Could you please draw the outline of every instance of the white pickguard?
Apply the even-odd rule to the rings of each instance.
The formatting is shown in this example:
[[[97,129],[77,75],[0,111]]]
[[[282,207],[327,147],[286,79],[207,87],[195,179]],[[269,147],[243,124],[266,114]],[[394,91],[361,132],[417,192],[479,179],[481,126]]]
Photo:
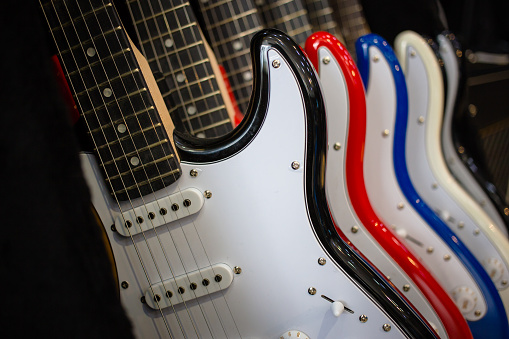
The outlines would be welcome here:
[[[420,290],[407,275],[381,247],[378,242],[374,239],[358,218],[352,207],[346,186],[345,169],[345,156],[349,119],[349,108],[348,89],[342,72],[337,60],[327,48],[321,47],[318,51],[318,60],[323,60],[327,57],[332,61],[327,64],[320,63],[319,71],[322,90],[326,104],[329,146],[339,142],[342,146],[338,151],[333,147],[329,147],[326,174],[326,183],[328,199],[330,203],[332,214],[338,225],[353,244],[385,275],[390,277],[391,281],[436,329],[442,338],[447,335],[440,319]],[[403,285],[407,285],[411,288],[404,292]],[[354,226],[358,227],[356,232],[351,232]]]
[[[443,79],[435,54],[420,36],[412,32],[404,32],[399,35],[395,43],[397,52],[406,76],[409,98],[408,125],[406,133],[406,161],[410,177],[415,188],[423,199],[447,224],[468,248],[485,268],[501,294],[506,310],[509,310],[509,290],[507,289],[509,280],[509,242],[480,207],[463,189],[452,176],[446,166],[441,147],[441,131],[444,103]]]
[[[456,55],[452,45],[448,38],[443,35],[437,35],[437,41],[440,46],[440,53],[444,64],[447,77],[447,93],[442,132],[442,147],[446,163],[449,169],[457,180],[462,186],[483,209],[497,225],[502,233],[507,237],[508,233],[503,221],[490,199],[470,172],[463,164],[457,153],[453,144],[452,131],[452,123],[454,112],[454,107],[458,89],[459,77],[459,67]]]
[[[486,314],[486,304],[478,287],[468,271],[454,253],[446,244],[425,222],[406,199],[397,181],[393,164],[393,150],[396,104],[396,90],[392,74],[388,63],[378,48],[372,45],[369,49],[369,82],[366,96],[367,106],[367,121],[366,142],[364,160],[364,173],[367,192],[374,210],[387,225],[391,225],[398,231],[414,239],[418,240],[421,245],[407,239],[402,239],[408,246],[414,250],[445,289],[454,297],[454,291],[461,287],[467,287],[473,291],[477,298],[475,310],[479,310],[482,314]],[[480,318],[474,315],[474,309],[464,314],[466,320],[475,320]]]
[[[158,228],[157,233],[149,231],[135,237],[136,251],[132,241],[111,231],[113,205],[104,187],[98,170],[90,157],[83,156],[85,170],[93,196],[93,201],[106,228],[115,258],[120,282],[126,281],[130,287],[120,289],[121,299],[139,338],[169,337],[168,330],[176,338],[188,337],[241,338],[275,338],[291,330],[301,330],[312,338],[401,338],[402,334],[395,324],[390,323],[387,316],[331,261],[317,241],[307,213],[305,186],[306,135],[305,114],[300,90],[293,74],[284,59],[274,50],[269,50],[269,58],[281,60],[280,68],[270,68],[270,100],[266,119],[251,143],[234,156],[216,163],[204,164],[182,163],[182,178],[163,193],[171,194],[189,187],[213,193],[198,213]],[[152,310],[139,301],[148,287],[147,276],[153,284],[185,273],[208,268],[216,264],[227,264],[232,270],[236,265],[242,269],[241,274],[235,274],[231,285],[222,291],[161,311]],[[329,302],[321,298],[321,294],[343,303],[356,314],[343,313],[338,318],[332,314]],[[388,322],[393,328],[387,333],[381,327]],[[320,256],[328,260],[324,266],[317,264]],[[365,314],[369,320],[365,323],[359,322],[359,316]],[[291,163],[297,161],[302,165],[296,170],[292,169]],[[310,295],[307,290],[316,287],[316,295]],[[199,171],[196,177],[189,175],[192,169]],[[139,260],[143,261],[145,273]]]

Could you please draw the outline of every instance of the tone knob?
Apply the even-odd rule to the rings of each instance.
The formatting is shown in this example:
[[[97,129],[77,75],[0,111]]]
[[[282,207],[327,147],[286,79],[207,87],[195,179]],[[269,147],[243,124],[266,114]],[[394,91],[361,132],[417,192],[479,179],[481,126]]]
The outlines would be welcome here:
[[[474,291],[467,287],[457,287],[452,293],[453,298],[455,302],[462,314],[467,314],[473,311],[476,305],[477,301],[477,297]]]
[[[305,339],[309,339],[309,335],[308,337],[304,332],[296,330],[291,330],[282,334],[279,338],[281,339],[294,338]]]
[[[495,283],[499,282],[502,278],[504,271],[504,267],[503,263],[499,260],[495,258],[490,258],[487,260],[483,261],[483,265],[485,269],[491,278],[494,283]]]

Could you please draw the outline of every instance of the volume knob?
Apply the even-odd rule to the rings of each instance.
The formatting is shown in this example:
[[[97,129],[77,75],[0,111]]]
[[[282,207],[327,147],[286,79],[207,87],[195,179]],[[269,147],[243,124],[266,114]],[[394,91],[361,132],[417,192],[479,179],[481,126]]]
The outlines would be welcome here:
[[[482,263],[485,269],[494,283],[496,283],[501,280],[502,277],[504,272],[504,267],[503,263],[499,260],[495,258],[490,258]]]
[[[304,339],[309,339],[309,335],[308,337],[304,332],[296,330],[291,330],[282,334],[279,338],[280,339],[285,339],[290,338],[295,339],[293,338]]]
[[[452,293],[453,298],[455,302],[462,314],[467,314],[473,311],[476,305],[477,301],[477,297],[474,291],[467,287],[462,286],[455,289]]]

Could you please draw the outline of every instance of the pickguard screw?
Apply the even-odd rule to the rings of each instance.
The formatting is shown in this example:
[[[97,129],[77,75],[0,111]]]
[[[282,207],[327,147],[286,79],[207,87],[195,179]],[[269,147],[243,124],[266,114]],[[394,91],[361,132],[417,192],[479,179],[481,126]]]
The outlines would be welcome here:
[[[359,229],[359,227],[358,226],[354,226],[351,228],[351,232],[353,233],[357,233]]]
[[[402,203],[398,203],[397,208],[400,210],[404,208],[404,204]]]
[[[474,313],[476,317],[482,316],[480,315],[482,314],[480,310],[476,310]]]
[[[410,289],[410,285],[409,284],[405,284],[403,287],[403,291],[408,292]]]
[[[412,57],[415,57],[416,55],[416,53],[413,49],[410,53],[411,58]]]
[[[192,169],[191,171],[190,169],[190,176],[193,177],[197,177],[198,175],[198,171],[196,169]]]
[[[368,321],[368,317],[367,316],[363,314],[364,315],[360,315],[359,317],[359,321],[363,323],[366,323]]]
[[[423,124],[425,120],[426,119],[422,116],[421,115],[418,119],[418,123],[421,124]]]
[[[273,60],[272,65],[274,68],[279,68],[281,64],[279,60],[275,59],[277,60]]]
[[[337,143],[335,143],[333,147],[335,151],[336,150],[340,150],[341,149],[341,145],[338,141]]]
[[[115,224],[111,225],[111,231],[116,232],[117,230]]]
[[[437,189],[438,188],[438,184],[437,183],[433,183],[432,185],[432,189]]]
[[[208,190],[204,191],[204,196],[208,199],[210,199],[212,196],[212,192]]]
[[[129,283],[127,281],[123,281],[121,284],[121,286],[123,289],[127,289],[129,287]]]
[[[308,293],[311,295],[315,295],[317,291],[316,288],[312,287],[311,286],[308,290]]]
[[[241,267],[237,266],[235,266],[233,270],[235,274],[240,274],[242,271]]]
[[[505,207],[507,208],[504,208],[504,214],[509,216],[509,208]]]
[[[376,55],[373,57],[373,61],[376,62],[378,62],[380,58],[378,57],[380,56]]]
[[[451,258],[452,257],[448,254],[445,254],[447,255],[443,255],[445,256],[443,257],[445,261],[449,261]]]
[[[431,253],[429,254],[433,253],[434,249],[431,245],[430,247],[427,248],[427,253]]]
[[[291,164],[292,169],[296,170],[300,168],[300,163],[297,161],[293,161]]]
[[[504,286],[508,284],[508,281],[506,280],[502,280],[501,282],[502,286],[503,284]]]
[[[324,64],[329,64],[330,62],[330,57],[327,56],[322,59],[322,60]]]
[[[382,136],[385,137],[389,136],[390,132],[388,129],[386,129],[382,132]]]
[[[322,257],[321,256],[318,260],[319,265],[323,265],[322,266],[326,264],[326,259]]]
[[[477,230],[474,230],[473,234],[475,235],[479,235],[480,234],[480,230],[479,229],[475,229]]]
[[[382,327],[385,332],[389,332],[391,329],[391,328],[390,324],[387,324],[387,323],[382,326]]]
[[[475,117],[477,114],[477,107],[473,104],[469,104],[468,106],[468,110],[471,116],[471,117]]]
[[[458,228],[460,228],[460,229],[464,228],[465,225],[464,222],[459,222],[458,224]]]

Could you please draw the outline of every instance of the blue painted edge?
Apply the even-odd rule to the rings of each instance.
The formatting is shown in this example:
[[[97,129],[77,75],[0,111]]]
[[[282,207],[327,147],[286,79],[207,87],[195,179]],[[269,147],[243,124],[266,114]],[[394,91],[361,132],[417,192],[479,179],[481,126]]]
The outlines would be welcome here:
[[[408,114],[408,95],[405,78],[398,60],[390,45],[381,37],[375,34],[369,34],[359,38],[356,43],[357,59],[358,66],[365,88],[368,89],[369,73],[369,46],[376,46],[380,51],[391,67],[397,95],[396,119],[394,136],[393,155],[395,171],[398,182],[407,200],[411,203],[413,207],[428,224],[446,243],[462,262],[477,283],[487,303],[487,313],[480,321],[467,321],[474,338],[485,338],[488,330],[490,338],[509,338],[509,325],[507,315],[499,293],[488,274],[476,258],[450,229],[419,196],[410,180],[405,159],[405,142]]]

